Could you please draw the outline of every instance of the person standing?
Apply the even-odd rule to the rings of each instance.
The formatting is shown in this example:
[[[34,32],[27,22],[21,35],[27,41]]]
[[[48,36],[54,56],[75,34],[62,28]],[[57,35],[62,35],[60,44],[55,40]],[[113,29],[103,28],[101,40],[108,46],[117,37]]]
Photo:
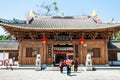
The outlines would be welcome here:
[[[67,70],[67,75],[70,75],[71,71],[71,61],[68,57],[66,60]]]
[[[7,59],[5,60],[4,61],[4,66],[5,64],[7,71],[8,69],[9,60]]]
[[[13,59],[11,57],[9,60],[10,69],[13,70],[12,65],[13,67]]]
[[[75,58],[74,63],[74,72],[77,72],[78,70],[78,62]]]
[[[63,73],[63,71],[64,63],[62,59],[61,58],[59,64],[60,72]]]

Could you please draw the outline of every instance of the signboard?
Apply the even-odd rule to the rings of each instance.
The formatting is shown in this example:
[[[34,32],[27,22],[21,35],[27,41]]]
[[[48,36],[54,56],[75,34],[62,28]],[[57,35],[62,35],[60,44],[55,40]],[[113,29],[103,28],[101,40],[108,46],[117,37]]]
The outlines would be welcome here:
[[[72,37],[68,36],[56,36],[55,39],[57,41],[72,41]]]

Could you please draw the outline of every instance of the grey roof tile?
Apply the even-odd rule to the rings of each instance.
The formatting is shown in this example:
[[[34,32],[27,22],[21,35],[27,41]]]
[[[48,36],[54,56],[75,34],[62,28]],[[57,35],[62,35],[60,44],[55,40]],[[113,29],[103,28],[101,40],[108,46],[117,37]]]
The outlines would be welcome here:
[[[16,41],[3,40],[0,40],[0,50],[18,50],[18,46],[20,44]]]
[[[12,22],[12,24],[8,24],[14,27],[24,28],[39,29],[96,29],[100,28],[113,27],[113,25],[117,25],[115,24],[104,24],[100,23],[102,24],[97,24],[93,18],[55,18],[48,17],[44,18],[35,18],[30,22],[32,23],[28,24],[19,23],[19,20],[17,23],[13,24],[15,22]],[[120,24],[116,24],[119,25],[120,25]],[[6,22],[5,20],[4,22]]]
[[[120,51],[120,40],[110,40],[108,44],[108,49],[118,50],[119,49]]]

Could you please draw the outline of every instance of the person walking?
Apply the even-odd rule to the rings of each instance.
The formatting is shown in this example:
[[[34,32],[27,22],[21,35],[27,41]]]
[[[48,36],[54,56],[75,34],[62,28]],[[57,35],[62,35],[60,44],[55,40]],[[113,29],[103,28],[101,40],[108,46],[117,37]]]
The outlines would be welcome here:
[[[75,58],[74,63],[74,72],[77,72],[78,70],[78,62]]]
[[[71,71],[71,62],[69,58],[67,58],[66,61],[67,71],[67,75],[70,75]]]
[[[59,64],[60,72],[63,73],[63,71],[64,63],[62,59],[61,58]]]

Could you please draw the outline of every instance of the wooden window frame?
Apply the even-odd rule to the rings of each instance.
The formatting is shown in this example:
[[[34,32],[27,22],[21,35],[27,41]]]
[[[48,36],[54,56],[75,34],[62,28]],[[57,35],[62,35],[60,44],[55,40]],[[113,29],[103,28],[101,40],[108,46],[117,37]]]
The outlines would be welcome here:
[[[88,49],[88,53],[90,53],[93,58],[100,58],[101,56],[101,49],[99,48],[90,48],[92,49]]]
[[[39,54],[39,48],[38,47],[32,48],[34,47],[27,47],[26,50],[26,57],[29,58],[36,57],[37,54]]]

